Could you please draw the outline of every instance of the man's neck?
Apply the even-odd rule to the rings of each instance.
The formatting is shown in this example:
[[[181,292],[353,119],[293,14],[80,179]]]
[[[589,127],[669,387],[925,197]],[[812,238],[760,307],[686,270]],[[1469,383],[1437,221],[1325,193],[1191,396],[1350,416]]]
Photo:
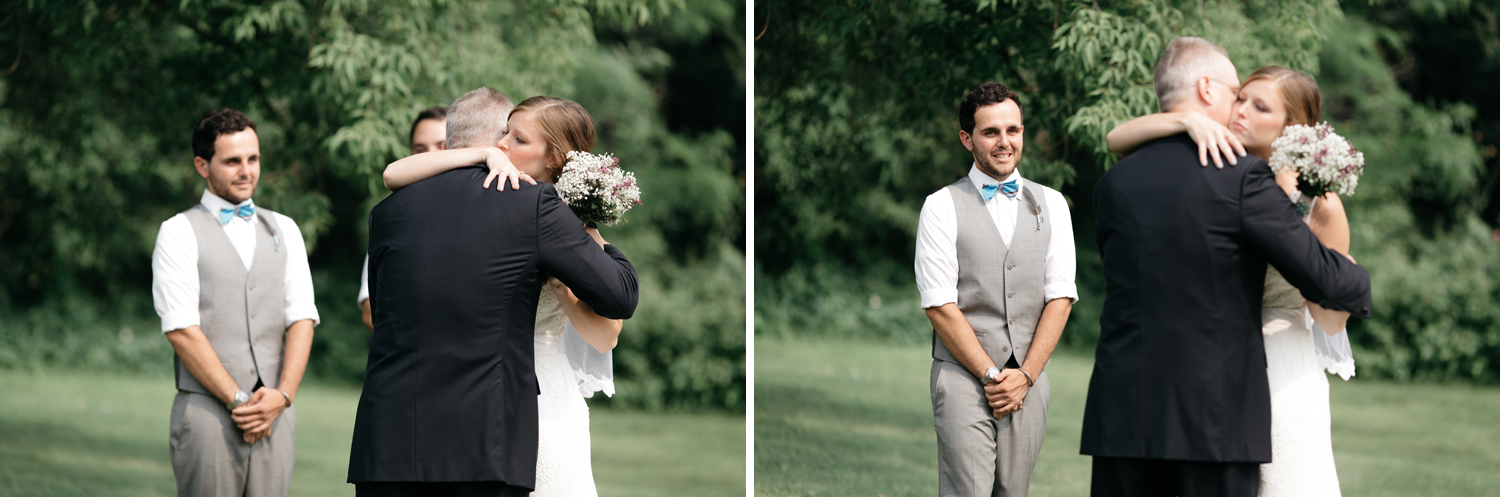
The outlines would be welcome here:
[[[1163,111],[1167,113],[1174,113],[1187,112],[1196,113],[1208,117],[1217,121],[1207,108],[1196,102],[1190,102],[1192,101],[1180,104],[1173,108]]]

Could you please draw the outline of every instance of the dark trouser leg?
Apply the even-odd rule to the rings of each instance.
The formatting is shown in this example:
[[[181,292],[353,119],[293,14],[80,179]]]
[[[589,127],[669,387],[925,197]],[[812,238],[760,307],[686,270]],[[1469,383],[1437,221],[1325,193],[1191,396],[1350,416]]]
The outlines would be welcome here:
[[[1231,497],[1256,497],[1259,491],[1260,481],[1260,463],[1219,463],[1197,462],[1180,462],[1179,492],[1182,497],[1218,496]]]
[[[1259,489],[1259,463],[1217,463],[1125,458],[1094,457],[1091,493],[1092,497],[1154,497],[1158,496],[1167,497],[1256,497]]]
[[[372,482],[355,484],[357,497],[527,497],[530,493],[529,489],[505,484],[501,482],[449,482],[439,483],[417,482]]]

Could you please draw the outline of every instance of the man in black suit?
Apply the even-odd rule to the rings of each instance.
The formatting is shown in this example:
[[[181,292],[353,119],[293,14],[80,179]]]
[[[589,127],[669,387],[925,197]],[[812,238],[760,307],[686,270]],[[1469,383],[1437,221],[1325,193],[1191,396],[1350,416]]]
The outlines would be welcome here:
[[[1252,156],[1239,159],[1238,166],[1220,170],[1200,166],[1194,141],[1183,134],[1150,142],[1116,164],[1094,187],[1096,233],[1106,278],[1106,291],[1095,364],[1087,399],[1080,452],[1094,456],[1092,495],[1256,496],[1259,486],[1259,464],[1271,461],[1270,400],[1260,315],[1267,264],[1274,265],[1310,302],[1363,317],[1370,316],[1370,282],[1366,271],[1320,243],[1300,219],[1264,160]],[[1198,112],[1225,123],[1235,99],[1239,78],[1224,49],[1198,38],[1179,38],[1171,42],[1155,68],[1156,88],[1162,110]]]
[[[637,304],[637,275],[627,258],[610,244],[600,248],[550,184],[527,185],[502,194],[479,188],[488,173],[482,164],[443,173],[397,190],[373,209],[370,220],[369,277],[374,324],[365,382],[357,413],[348,478],[360,495],[526,495],[534,488],[538,443],[538,387],[533,364],[533,332],[538,296],[549,275],[558,278],[601,317],[629,319]],[[448,115],[451,147],[493,145],[503,134],[509,100],[491,90],[473,92],[456,102]],[[474,133],[477,124],[486,132],[471,145],[455,139],[454,132]]]

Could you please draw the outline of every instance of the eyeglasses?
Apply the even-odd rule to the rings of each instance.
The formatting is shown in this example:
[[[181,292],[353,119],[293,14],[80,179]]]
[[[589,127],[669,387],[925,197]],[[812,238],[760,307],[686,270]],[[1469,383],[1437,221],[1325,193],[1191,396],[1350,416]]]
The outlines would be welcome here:
[[[1225,86],[1230,89],[1233,94],[1237,95],[1241,87],[1237,84],[1230,84],[1219,81],[1211,77],[1204,76],[1212,83],[1217,83]]]

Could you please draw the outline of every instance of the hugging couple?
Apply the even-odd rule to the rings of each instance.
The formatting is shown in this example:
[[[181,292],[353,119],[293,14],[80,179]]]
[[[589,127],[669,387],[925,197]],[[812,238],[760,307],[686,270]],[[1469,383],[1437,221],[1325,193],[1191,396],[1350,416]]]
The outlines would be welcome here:
[[[613,391],[588,379],[610,376],[608,359],[624,320],[632,315],[638,302],[636,273],[629,260],[565,205],[554,186],[570,151],[591,152],[596,134],[590,114],[575,102],[553,97],[531,97],[514,106],[502,93],[482,87],[457,99],[447,112],[447,149],[414,155],[391,164],[384,173],[385,185],[395,191],[370,214],[368,286],[374,327],[363,391],[358,405],[348,476],[361,496],[410,495],[523,495],[596,496],[590,465],[589,419],[584,397],[597,389]]]

